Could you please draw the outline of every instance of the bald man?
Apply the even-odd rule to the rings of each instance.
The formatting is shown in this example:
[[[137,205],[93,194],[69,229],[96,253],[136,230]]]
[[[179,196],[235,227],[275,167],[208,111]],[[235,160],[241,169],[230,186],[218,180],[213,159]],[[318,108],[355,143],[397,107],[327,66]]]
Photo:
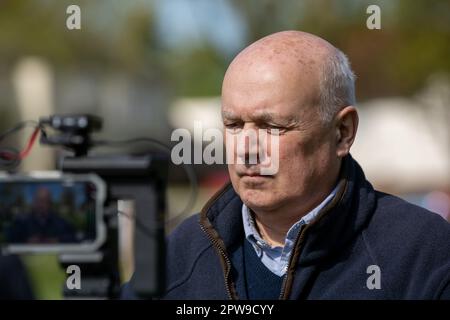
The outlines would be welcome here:
[[[358,115],[355,107],[354,76],[345,55],[323,39],[303,32],[287,31],[267,36],[244,49],[231,63],[224,78],[222,90],[222,114],[226,134],[228,153],[246,161],[228,163],[231,182],[210,199],[200,213],[187,219],[170,235],[167,245],[167,284],[164,298],[170,299],[450,299],[450,225],[441,217],[391,195],[375,191],[349,153],[357,131]],[[247,143],[240,150],[228,142],[252,130],[276,136],[279,148]],[[278,157],[279,169],[271,175],[262,174],[262,160],[250,161],[252,155],[258,155],[259,148],[266,148],[270,161]]]

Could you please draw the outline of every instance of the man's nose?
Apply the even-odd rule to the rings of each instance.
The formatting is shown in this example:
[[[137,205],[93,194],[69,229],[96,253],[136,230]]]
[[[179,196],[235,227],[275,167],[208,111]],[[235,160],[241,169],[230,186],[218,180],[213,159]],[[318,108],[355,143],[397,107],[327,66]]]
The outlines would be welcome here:
[[[238,136],[238,141],[237,154],[238,156],[244,164],[256,164],[259,162],[258,137],[258,131],[254,127],[245,125],[243,129]]]

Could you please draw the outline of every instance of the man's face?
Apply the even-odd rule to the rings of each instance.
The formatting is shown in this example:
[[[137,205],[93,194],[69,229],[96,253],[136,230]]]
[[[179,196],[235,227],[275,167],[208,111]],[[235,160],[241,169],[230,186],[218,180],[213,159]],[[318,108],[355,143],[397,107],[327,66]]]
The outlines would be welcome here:
[[[51,207],[51,198],[50,191],[45,188],[41,188],[36,191],[36,192],[34,200],[34,207],[35,213],[42,215],[46,215],[48,214]]]
[[[230,68],[225,77],[222,90],[222,112],[225,129],[229,132],[227,139],[247,130],[266,130],[270,133],[271,129],[279,129],[279,147],[278,151],[279,165],[278,172],[271,176],[260,176],[260,164],[240,164],[232,163],[228,165],[229,172],[233,186],[245,204],[255,211],[272,211],[286,207],[293,208],[298,204],[302,207],[312,203],[316,197],[322,196],[324,183],[329,181],[329,174],[335,167],[337,162],[334,133],[331,125],[324,125],[318,113],[318,78],[311,70],[300,73],[282,64],[263,64],[256,66],[250,62]],[[277,150],[268,147],[269,156],[274,157]],[[226,150],[238,157],[238,150],[235,146],[233,150]],[[250,154],[256,150],[246,149]]]

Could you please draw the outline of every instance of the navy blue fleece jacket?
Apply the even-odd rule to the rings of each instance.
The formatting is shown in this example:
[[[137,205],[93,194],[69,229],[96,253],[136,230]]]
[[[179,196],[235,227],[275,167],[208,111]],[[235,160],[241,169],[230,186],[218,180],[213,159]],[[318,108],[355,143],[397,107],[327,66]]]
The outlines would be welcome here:
[[[362,169],[349,155],[343,163],[338,184],[338,192],[332,201],[323,208],[315,220],[300,231],[280,293],[280,299],[450,299],[450,224],[438,215],[404,201],[394,196],[376,191],[366,179]],[[164,299],[247,299],[243,267],[243,247],[244,235],[241,212],[242,202],[231,186],[227,185],[207,203],[201,213],[188,218],[169,236],[167,244],[167,285]],[[129,286],[124,293],[124,297],[134,297]]]

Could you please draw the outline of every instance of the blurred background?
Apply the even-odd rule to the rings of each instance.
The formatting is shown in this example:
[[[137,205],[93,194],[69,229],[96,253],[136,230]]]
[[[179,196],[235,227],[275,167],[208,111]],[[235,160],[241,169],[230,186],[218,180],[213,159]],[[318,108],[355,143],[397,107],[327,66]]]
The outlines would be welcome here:
[[[170,135],[175,128],[192,129],[195,120],[202,121],[203,128],[220,128],[220,95],[221,81],[228,64],[238,52],[250,43],[270,33],[288,29],[310,32],[326,39],[347,54],[357,77],[356,89],[360,120],[358,135],[352,153],[376,188],[402,197],[450,219],[450,2],[443,0],[426,1],[288,0],[136,0],[132,1],[110,0],[0,0],[0,132],[4,132],[17,122],[55,113],[91,113],[104,117],[104,129],[98,137],[119,140],[146,135],[172,146]],[[22,256],[36,297],[43,299],[59,299],[65,275],[54,256]],[[199,187],[191,213],[198,212],[209,197],[228,180],[226,168],[220,165],[194,165]],[[173,165],[170,171],[168,197],[170,219],[190,201],[190,184],[180,167]],[[54,169],[57,151],[37,145],[21,166],[21,171]],[[121,224],[122,254],[124,279],[128,279],[132,271],[130,249],[132,227],[126,219]],[[67,30],[67,6],[75,4],[81,8],[81,30]],[[381,8],[381,30],[369,30],[365,24],[369,15],[366,10],[373,3]],[[27,131],[1,143],[10,146],[22,146],[31,132]],[[143,146],[128,146],[115,152],[137,151]],[[168,233],[184,216],[167,225]]]

